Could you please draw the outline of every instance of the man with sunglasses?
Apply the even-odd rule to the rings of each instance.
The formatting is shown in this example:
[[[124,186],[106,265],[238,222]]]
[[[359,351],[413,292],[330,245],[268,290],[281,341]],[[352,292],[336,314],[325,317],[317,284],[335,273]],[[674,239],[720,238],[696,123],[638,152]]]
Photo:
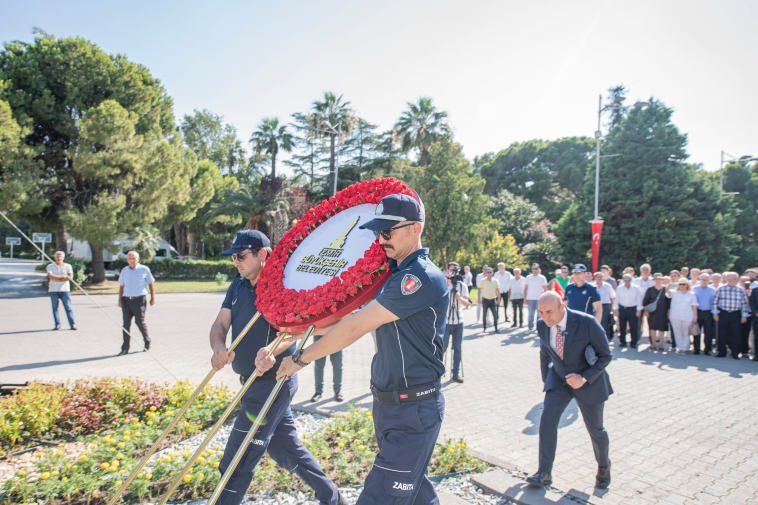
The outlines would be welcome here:
[[[277,331],[261,316],[233,352],[227,353],[226,338],[231,326],[233,342],[256,313],[257,280],[271,250],[269,240],[262,232],[255,230],[244,230],[237,233],[230,249],[222,252],[221,256],[231,256],[239,275],[232,281],[210,333],[210,342],[214,353],[211,359],[213,368],[218,371],[228,364],[240,375],[240,381],[243,385],[255,370],[255,359],[258,350],[276,340]],[[256,465],[266,451],[282,468],[295,473],[313,489],[317,500],[323,505],[346,504],[334,484],[325,474],[316,460],[300,441],[294,425],[290,404],[297,390],[298,383],[296,376],[285,385],[268,412],[266,424],[262,424],[224,489],[217,503],[227,505],[238,505],[243,499],[253,477]],[[274,352],[274,363],[269,371],[260,374],[241,400],[240,409],[218,470],[223,475],[251,427],[252,422],[261,410],[276,383],[277,367],[284,357],[292,355],[294,348],[291,340],[282,343]]]
[[[445,276],[428,257],[428,249],[421,247],[421,236],[424,226],[424,212],[419,202],[410,196],[397,194],[384,197],[376,208],[374,218],[360,227],[376,232],[380,245],[386,250],[391,275],[376,298],[360,311],[345,318],[327,332],[319,341],[283,360],[276,377],[292,376],[310,362],[343,349],[371,331],[376,330],[377,352],[373,359],[371,370],[371,390],[373,394],[373,418],[379,451],[357,505],[412,504],[440,503],[428,476],[428,467],[441,426],[445,402],[440,386],[440,377],[444,374],[443,355],[443,337],[449,297]],[[274,360],[265,358],[266,350],[261,349],[256,366],[265,370]]]

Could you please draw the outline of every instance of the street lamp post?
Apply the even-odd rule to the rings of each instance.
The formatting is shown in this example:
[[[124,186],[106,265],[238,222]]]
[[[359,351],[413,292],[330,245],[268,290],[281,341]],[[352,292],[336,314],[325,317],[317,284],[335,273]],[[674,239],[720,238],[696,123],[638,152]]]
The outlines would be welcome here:
[[[338,167],[338,158],[341,139],[341,120],[337,125],[336,130],[328,121],[324,120],[323,123],[330,129],[326,130],[307,125],[303,126],[295,125],[296,127],[307,130],[329,134],[333,141],[336,136],[337,142],[337,147],[333,154],[334,167],[330,171],[331,182],[329,190],[330,192],[330,196],[334,196],[337,191]]]

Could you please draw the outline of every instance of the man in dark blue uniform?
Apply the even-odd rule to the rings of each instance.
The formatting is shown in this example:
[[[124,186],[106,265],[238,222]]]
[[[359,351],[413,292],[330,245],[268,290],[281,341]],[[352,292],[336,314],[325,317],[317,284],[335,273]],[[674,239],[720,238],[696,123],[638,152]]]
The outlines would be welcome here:
[[[567,308],[576,311],[594,315],[598,321],[602,324],[602,318],[603,310],[600,296],[595,287],[585,282],[585,274],[587,270],[584,264],[576,264],[573,268],[573,282],[569,283],[565,290],[564,299],[567,303]]]
[[[224,257],[231,255],[239,274],[230,285],[218,316],[211,329],[210,342],[214,353],[211,360],[214,371],[232,363],[233,370],[240,375],[240,381],[243,385],[255,370],[255,358],[257,351],[275,340],[277,332],[261,316],[233,352],[227,353],[226,339],[230,326],[232,330],[232,340],[236,339],[241,331],[256,313],[257,280],[271,250],[268,238],[258,230],[245,230],[237,233],[231,248],[221,253]],[[284,469],[295,473],[314,490],[317,499],[321,505],[346,504],[333,482],[327,478],[317,461],[301,443],[295,428],[290,407],[291,401],[297,390],[297,381],[294,377],[285,385],[268,412],[266,424],[262,424],[228,482],[217,503],[225,505],[237,505],[242,501],[253,477],[256,465],[266,451]],[[275,352],[274,365],[265,374],[259,375],[241,400],[240,409],[218,470],[224,473],[252,425],[275,385],[276,371],[283,358],[292,354],[294,347],[291,340],[283,342]]]
[[[439,504],[439,500],[427,474],[428,468],[444,415],[444,401],[439,379],[444,373],[442,340],[449,297],[445,276],[428,258],[428,249],[422,248],[420,240],[424,224],[424,211],[417,201],[407,195],[391,195],[382,199],[375,212],[375,218],[362,226],[378,234],[379,242],[387,253],[392,274],[375,299],[359,312],[347,317],[326,333],[319,341],[283,360],[279,368],[278,377],[291,376],[311,362],[347,347],[372,330],[376,330],[377,352],[374,357],[371,370],[371,390],[374,396],[373,415],[379,451],[357,503],[361,505],[376,504]],[[257,359],[263,362],[266,350],[261,349]]]

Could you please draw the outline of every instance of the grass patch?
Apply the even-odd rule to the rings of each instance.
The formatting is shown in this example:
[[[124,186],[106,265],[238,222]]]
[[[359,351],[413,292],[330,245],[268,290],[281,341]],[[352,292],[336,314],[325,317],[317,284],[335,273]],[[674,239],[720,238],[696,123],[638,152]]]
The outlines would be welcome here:
[[[213,292],[226,291],[231,282],[218,283],[214,280],[199,279],[191,280],[177,279],[175,280],[158,280],[154,283],[156,294],[173,293],[184,293]],[[119,283],[116,281],[106,281],[105,283],[94,285],[83,285],[84,289],[90,294],[117,294],[119,290]],[[73,294],[83,294],[79,290],[74,287],[71,292]]]

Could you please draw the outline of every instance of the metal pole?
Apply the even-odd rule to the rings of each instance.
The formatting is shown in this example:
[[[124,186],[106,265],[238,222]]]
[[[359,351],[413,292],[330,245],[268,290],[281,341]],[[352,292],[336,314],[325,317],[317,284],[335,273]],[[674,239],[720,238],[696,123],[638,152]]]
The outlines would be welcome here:
[[[601,125],[602,101],[602,95],[599,95],[598,124],[598,128],[595,134],[597,143],[596,144],[596,165],[595,188],[595,196],[594,219],[596,222],[598,219],[599,193],[599,182],[600,160],[600,147]]]
[[[722,149],[721,153],[720,170],[720,192],[722,196],[723,194],[723,170],[724,156],[724,152]]]
[[[219,481],[212,495],[208,500],[206,505],[214,505],[219,498],[234,471],[251,443],[254,436],[263,422],[270,408],[288,377],[286,376],[278,380],[272,391],[256,417],[254,424],[251,427],[237,452]],[[303,348],[315,329],[315,326],[311,325],[306,332],[297,348],[299,350]]]
[[[10,258],[13,259],[13,247],[14,247],[13,243],[11,243],[10,248]]]

